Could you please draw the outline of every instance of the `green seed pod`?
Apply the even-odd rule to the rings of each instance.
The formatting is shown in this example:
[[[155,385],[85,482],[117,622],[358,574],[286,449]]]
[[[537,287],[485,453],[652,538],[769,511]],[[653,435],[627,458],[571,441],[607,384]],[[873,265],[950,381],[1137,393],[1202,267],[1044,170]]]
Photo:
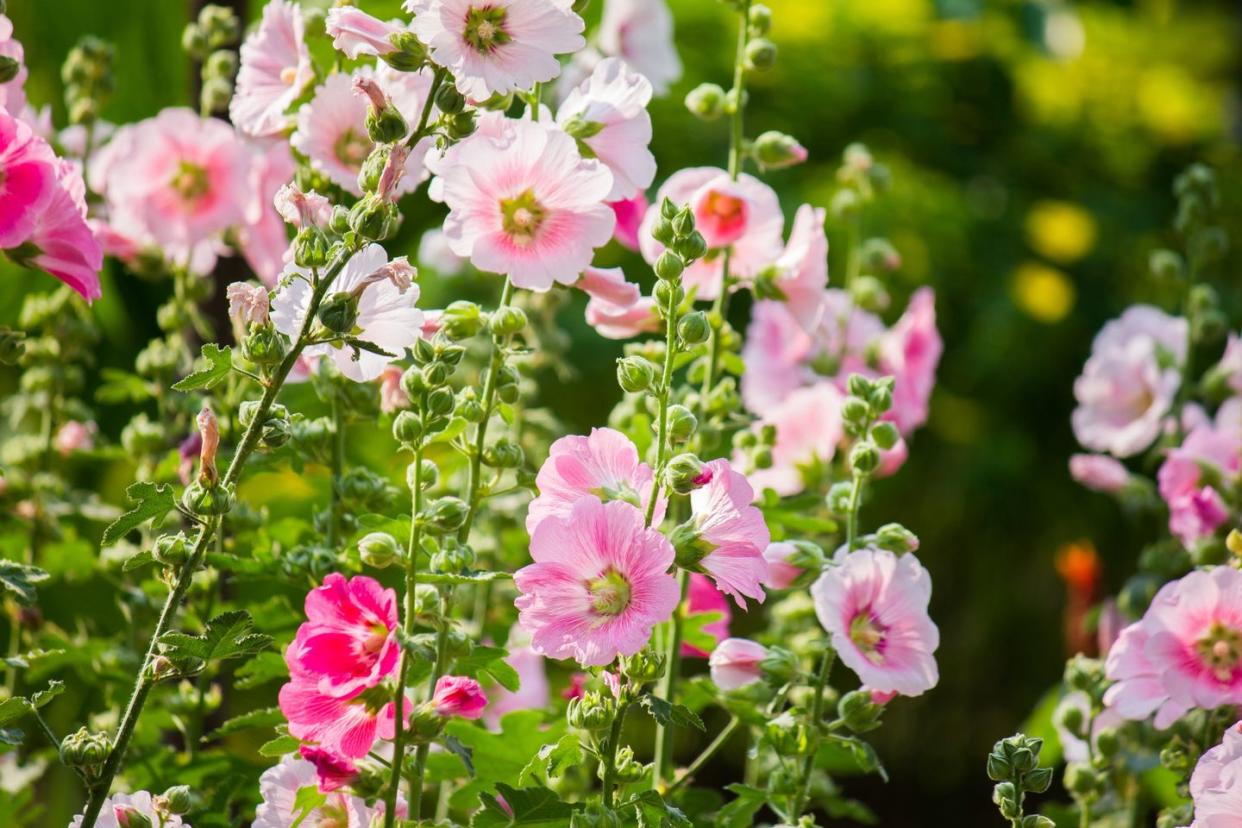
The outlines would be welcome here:
[[[406,446],[414,446],[419,443],[424,433],[424,426],[418,415],[411,411],[401,411],[393,421],[393,435],[396,440]]]
[[[167,566],[179,566],[185,562],[188,557],[189,549],[189,541],[184,533],[177,533],[173,535],[164,535],[157,538],[153,546],[152,555],[156,561]]]
[[[617,377],[620,388],[629,393],[640,393],[649,389],[656,378],[656,368],[651,362],[641,356],[628,356],[617,360]]]
[[[233,506],[233,494],[221,484],[207,485],[195,479],[186,489],[182,497],[182,505],[185,509],[193,514],[201,516],[220,516],[228,513]]]
[[[360,539],[358,543],[359,554],[364,564],[377,568],[386,568],[399,560],[402,555],[402,550],[395,538],[390,534],[383,532],[372,532]]]
[[[368,110],[365,123],[369,138],[377,144],[388,144],[402,140],[410,129],[407,122],[398,110],[394,106],[390,105],[378,110],[371,106]]]
[[[161,796],[156,798],[156,807],[170,814],[183,815],[189,812],[193,806],[193,795],[190,787],[184,784],[168,788]]]
[[[506,305],[492,313],[489,320],[489,327],[494,336],[512,336],[524,330],[527,324],[526,314],[519,308],[510,305]]]
[[[698,421],[694,414],[685,406],[678,404],[669,406],[667,414],[669,439],[674,443],[681,443],[690,439],[697,430]]]
[[[679,280],[685,268],[685,262],[674,251],[666,250],[658,258],[654,268],[656,274],[659,279],[670,282]]]

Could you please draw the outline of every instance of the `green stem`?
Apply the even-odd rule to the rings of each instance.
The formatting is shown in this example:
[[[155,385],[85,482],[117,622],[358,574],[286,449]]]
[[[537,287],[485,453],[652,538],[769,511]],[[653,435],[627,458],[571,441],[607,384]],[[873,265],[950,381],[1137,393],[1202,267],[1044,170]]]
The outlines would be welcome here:
[[[659,696],[670,702],[674,701],[680,670],[681,650],[684,620],[682,609],[687,594],[689,573],[684,569],[678,571],[678,580],[680,599],[678,607],[672,617],[672,633],[666,653],[666,670],[661,680]],[[672,736],[671,727],[658,724],[655,739],[655,753],[653,769],[653,788],[659,790],[662,784],[671,759],[672,747]]]
[[[628,703],[622,703],[618,708],[610,727],[608,742],[603,751],[604,773],[602,792],[602,803],[605,808],[613,807],[616,769],[616,756],[619,744],[625,716],[628,710]]]
[[[666,793],[670,793],[688,782],[725,744],[733,733],[737,730],[741,723],[739,717],[733,716],[729,722],[703,751],[668,788]]]
[[[862,490],[865,479],[865,475],[855,472],[852,477],[852,481],[846,527],[847,533],[846,538],[847,550],[852,552],[857,548],[858,534],[858,524]]]
[[[813,687],[813,698],[810,717],[810,723],[815,737],[814,742],[817,746],[819,734],[822,730],[822,723],[825,688],[835,660],[835,651],[826,647]],[[815,751],[811,750],[805,758],[802,769],[801,788],[795,800],[790,822],[797,822],[809,799],[812,773],[814,768]]]
[[[331,447],[330,468],[330,502],[326,535],[328,548],[336,552],[336,548],[340,507],[340,493],[342,477],[344,469],[344,436],[343,419],[338,389],[332,389],[331,416],[333,430]]]
[[[658,395],[657,457],[650,498],[646,508],[645,523],[647,527],[652,525],[668,458],[668,412],[675,359],[677,355],[677,306],[671,291],[668,304],[664,309],[666,335],[664,361]]]
[[[449,628],[448,621],[451,609],[451,587],[443,587],[440,593],[440,611],[442,621],[437,635],[436,658],[428,684],[428,698],[432,697],[439,679],[446,672],[448,659],[447,641]],[[430,742],[423,742],[418,748],[415,761],[414,776],[410,783],[409,800],[409,814],[416,819],[421,809],[421,803],[426,766],[430,747]]]

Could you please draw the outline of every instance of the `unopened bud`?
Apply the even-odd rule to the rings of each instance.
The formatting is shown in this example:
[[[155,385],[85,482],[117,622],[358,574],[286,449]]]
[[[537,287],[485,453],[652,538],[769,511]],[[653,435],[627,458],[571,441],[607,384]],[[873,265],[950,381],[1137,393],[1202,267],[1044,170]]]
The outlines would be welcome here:
[[[665,471],[665,482],[673,491],[679,494],[687,494],[711,481],[711,473],[707,470],[706,466],[696,455],[684,453],[675,457],[670,461]]]
[[[156,808],[168,814],[181,815],[188,813],[193,806],[193,797],[190,787],[184,784],[168,788],[161,796],[156,798]]]
[[[679,321],[677,329],[678,335],[682,342],[691,346],[706,342],[710,335],[711,331],[706,315],[701,311],[695,311],[686,315]]]
[[[745,52],[745,64],[748,69],[758,71],[764,71],[771,68],[775,63],[777,55],[777,47],[773,42],[765,38],[757,38],[748,43]]]
[[[726,93],[719,85],[712,83],[703,83],[691,90],[685,98],[685,105],[692,114],[705,121],[713,121],[725,114],[725,105]]]
[[[669,407],[667,411],[667,421],[669,438],[674,443],[683,443],[689,440],[697,430],[698,421],[694,414],[684,405],[676,404]]]
[[[386,532],[372,532],[360,539],[358,543],[359,554],[364,564],[377,568],[385,568],[391,565],[401,557],[402,550],[394,537]]]
[[[519,333],[527,327],[527,315],[519,308],[509,305],[497,309],[491,315],[489,321],[489,327],[492,333],[497,336],[510,336]]]
[[[757,137],[752,146],[752,154],[759,167],[766,169],[782,169],[794,166],[804,162],[808,155],[807,150],[793,137],[777,131],[767,131]]]
[[[658,278],[665,281],[674,282],[679,279],[685,268],[685,262],[672,250],[667,250],[660,254],[655,264],[655,272]]]
[[[656,368],[649,360],[640,356],[629,356],[617,360],[617,377],[620,388],[629,393],[640,393],[649,389],[656,378]]]
[[[434,502],[424,512],[422,516],[430,527],[439,532],[444,533],[453,532],[460,528],[465,522],[469,509],[465,502],[458,498],[449,496],[440,498]]]
[[[319,307],[317,319],[329,331],[338,335],[347,335],[352,332],[356,324],[358,316],[358,300],[352,293],[340,291],[332,294],[325,298]]]

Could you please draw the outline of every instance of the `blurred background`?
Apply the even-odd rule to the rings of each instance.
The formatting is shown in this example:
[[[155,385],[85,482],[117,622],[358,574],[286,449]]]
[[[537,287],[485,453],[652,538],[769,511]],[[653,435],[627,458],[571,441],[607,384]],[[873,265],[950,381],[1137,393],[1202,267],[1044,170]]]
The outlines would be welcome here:
[[[1126,524],[1113,502],[1078,488],[1069,478],[1071,388],[1097,328],[1136,299],[1173,306],[1147,279],[1148,251],[1169,241],[1172,177],[1196,159],[1220,170],[1225,226],[1242,239],[1242,5],[1235,0],[1095,0],[1075,3],[989,0],[769,0],[780,54],[775,69],[753,81],[747,119],[750,133],[774,128],[795,135],[811,152],[807,165],[768,176],[790,216],[800,202],[828,204],[842,149],[861,140],[893,171],[893,189],[867,221],[894,241],[904,261],[895,278],[896,306],[918,284],[934,285],[945,350],[929,423],[914,439],[909,462],[899,475],[881,482],[862,519],[872,525],[898,518],[922,537],[921,557],[933,574],[932,615],[941,628],[941,686],[921,699],[894,704],[875,740],[892,779],[845,782],[888,826],[995,823],[982,761],[993,741],[1018,729],[1059,677],[1066,653],[1063,622],[1067,588],[1053,565],[1059,547],[1091,542],[1099,554],[1099,590],[1115,589],[1132,569],[1144,528]],[[172,0],[8,0],[8,11],[29,63],[28,96],[64,123],[58,66],[79,35],[93,33],[116,44],[117,92],[103,117],[124,123],[191,100],[193,78],[178,41],[195,3]],[[682,166],[725,163],[726,127],[693,120],[680,103],[686,91],[704,80],[727,84],[732,58],[732,16],[716,0],[672,0],[685,76],[652,110],[661,179]],[[170,285],[145,283],[110,263],[94,313],[103,331],[100,366],[126,367],[155,330],[153,315]],[[614,389],[612,365],[620,347],[593,334],[576,308],[564,314],[578,375],[543,396],[575,432],[603,422],[614,401],[597,389]],[[52,289],[52,279],[0,263],[0,325],[15,326],[24,293]],[[414,255],[419,234],[439,217],[419,198],[390,253]],[[133,470],[120,461],[83,467],[81,475],[100,475],[105,499],[118,504]],[[109,612],[112,585],[94,580],[73,593],[73,607]],[[1220,289],[1227,309],[1239,309],[1239,254],[1231,252]],[[101,433],[115,437],[129,412],[99,405]],[[431,306],[458,285],[425,286]],[[0,370],[0,398],[15,388],[16,374]],[[363,3],[373,13],[395,12],[396,3]],[[262,2],[233,2],[254,19]],[[388,437],[355,434],[380,448]],[[639,262],[612,254],[638,274]]]

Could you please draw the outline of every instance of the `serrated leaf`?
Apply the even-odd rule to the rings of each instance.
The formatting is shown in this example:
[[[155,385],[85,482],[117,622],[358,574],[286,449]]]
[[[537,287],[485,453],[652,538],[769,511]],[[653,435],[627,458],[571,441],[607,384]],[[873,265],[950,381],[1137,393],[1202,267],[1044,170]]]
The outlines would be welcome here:
[[[270,727],[285,723],[285,717],[278,707],[271,707],[251,711],[231,718],[206,735],[203,739],[213,739],[243,730],[260,727]]]
[[[653,790],[648,790],[636,796],[623,806],[636,808],[637,823],[640,828],[691,828],[692,823],[684,812],[668,803],[666,803],[659,793]]]
[[[33,709],[40,709],[45,706],[56,697],[62,694],[65,690],[65,686],[63,682],[58,680],[51,680],[45,690],[37,691],[31,695],[30,700]]]
[[[579,764],[584,760],[579,734],[571,732],[564,735],[556,742],[544,745],[519,774],[518,785],[525,785],[540,781],[540,775],[546,780],[561,776],[567,767]]]
[[[127,498],[137,504],[107,527],[103,534],[102,543],[105,547],[114,544],[130,531],[138,527],[147,521],[164,515],[176,507],[176,503],[173,487],[168,484],[160,484],[149,482],[139,482],[129,486],[126,491]]]
[[[639,699],[640,705],[662,726],[693,727],[706,733],[705,725],[699,716],[684,705],[671,703],[664,699],[648,693]]]
[[[346,338],[343,340],[346,345],[359,350],[391,358],[397,358],[399,355],[385,351],[377,345],[368,341],[355,338]]]
[[[283,756],[297,751],[303,742],[294,737],[286,735],[281,735],[265,743],[259,747],[258,752],[261,756],[271,758]]]
[[[562,826],[567,825],[574,812],[574,807],[562,801],[553,791],[543,787],[517,788],[501,783],[496,786],[496,795],[480,793],[482,809],[475,814],[470,823],[473,828],[502,828],[506,826],[520,826],[527,828]],[[508,808],[502,807],[496,796],[502,796]]]
[[[232,370],[231,348],[227,346],[222,348],[214,343],[207,343],[202,346],[201,361],[206,364],[192,372],[171,387],[175,390],[184,392],[210,389],[225,379]]]
[[[255,632],[251,616],[244,609],[220,614],[209,621],[203,633],[197,636],[179,632],[167,632],[160,638],[163,654],[179,666],[185,672],[193,672],[208,661],[235,658],[256,653],[271,645],[272,637]]]
[[[450,721],[444,730],[470,749],[476,778],[486,783],[518,784],[518,778],[526,766],[545,744],[558,739],[564,732],[564,717],[550,725],[545,725],[543,710],[520,710],[504,715],[500,720],[500,732],[493,732],[461,719]]]
[[[714,825],[718,828],[746,828],[754,824],[754,816],[765,804],[768,795],[765,790],[738,783],[727,785],[725,789],[737,795],[734,799],[724,805],[716,814]]]
[[[273,652],[262,652],[238,667],[234,674],[236,687],[240,689],[249,689],[277,679],[284,679],[288,674],[288,669],[281,654]]]
[[[126,559],[122,566],[122,571],[127,572],[155,563],[153,553],[149,550],[142,550]]]
[[[19,604],[26,606],[33,605],[37,598],[35,584],[45,581],[49,577],[47,572],[37,567],[6,560],[0,560],[0,585],[8,592],[12,593]]]
[[[0,728],[25,716],[35,709],[29,700],[23,697],[11,697],[0,702]]]

